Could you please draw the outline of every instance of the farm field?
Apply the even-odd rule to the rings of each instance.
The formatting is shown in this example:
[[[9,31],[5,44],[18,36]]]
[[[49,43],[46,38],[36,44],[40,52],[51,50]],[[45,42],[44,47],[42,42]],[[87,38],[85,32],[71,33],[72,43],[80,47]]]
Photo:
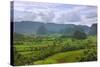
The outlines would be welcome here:
[[[36,64],[48,64],[59,63],[63,63],[67,62],[68,63],[73,62],[77,62],[81,61],[82,57],[83,57],[87,56],[83,53],[88,50],[86,49],[80,49],[82,50],[69,51],[64,52],[62,53],[58,53],[43,60],[37,61],[33,63]],[[90,51],[94,49],[88,49]]]
[[[75,39],[70,37],[66,38],[68,37],[34,37],[36,38],[23,35],[20,35],[20,39],[17,35],[16,39],[14,39],[14,47],[13,45],[14,49],[13,48],[14,52],[14,64],[17,65],[29,65],[33,64],[31,65],[40,64],[47,64],[62,63],[77,62],[92,61],[96,61],[97,59],[97,47],[96,42],[97,44],[96,38],[97,40],[96,36],[89,36],[85,39]]]

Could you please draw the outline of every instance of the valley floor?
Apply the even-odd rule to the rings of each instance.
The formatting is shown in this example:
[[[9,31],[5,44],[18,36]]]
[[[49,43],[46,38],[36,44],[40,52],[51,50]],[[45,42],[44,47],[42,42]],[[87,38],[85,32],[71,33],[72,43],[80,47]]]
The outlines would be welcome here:
[[[86,49],[82,49],[78,50],[72,51],[61,52],[63,53],[58,53],[47,58],[46,58],[43,60],[37,61],[33,63],[35,64],[48,64],[61,63],[65,63],[76,62],[80,62],[82,57],[83,55],[84,57],[84,51],[88,50]],[[93,49],[87,49],[91,51]],[[96,61],[95,59],[94,61]]]

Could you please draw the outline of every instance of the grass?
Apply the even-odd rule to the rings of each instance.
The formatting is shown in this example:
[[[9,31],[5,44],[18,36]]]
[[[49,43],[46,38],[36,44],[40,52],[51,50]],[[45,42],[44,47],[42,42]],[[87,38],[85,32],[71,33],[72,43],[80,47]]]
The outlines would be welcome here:
[[[54,39],[49,38],[45,39],[41,39],[41,41],[36,40],[35,42],[35,40],[30,42],[30,40],[28,43],[23,41],[22,42],[21,44],[18,44],[16,40],[16,45],[13,46],[15,50],[15,52],[17,52],[15,59],[17,59],[17,61],[13,62],[17,65],[33,64],[47,64],[62,63],[77,62],[81,61],[79,60],[85,57],[87,57],[89,56],[85,56],[87,55],[87,51],[85,55],[84,53],[84,51],[88,49],[88,50],[93,51],[90,49],[98,46],[96,46],[97,40],[96,42],[96,37],[92,36],[88,37],[87,39],[81,40],[74,39],[70,38],[56,38],[56,40]],[[18,63],[20,60],[21,64]],[[96,55],[95,52],[94,55]]]
[[[56,54],[47,58],[46,59],[34,62],[34,64],[47,64],[58,63],[71,62],[78,62],[80,59],[82,55],[83,57],[83,51],[86,49],[83,49],[81,50],[69,51],[61,53]]]

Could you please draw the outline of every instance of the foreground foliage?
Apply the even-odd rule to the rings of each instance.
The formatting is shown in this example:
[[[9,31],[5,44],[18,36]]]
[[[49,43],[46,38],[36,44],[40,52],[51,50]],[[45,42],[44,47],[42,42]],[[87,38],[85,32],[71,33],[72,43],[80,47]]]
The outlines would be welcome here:
[[[38,64],[44,64],[59,63],[72,62],[87,61],[93,61],[97,60],[97,53],[96,49],[97,51],[96,46],[97,48],[96,43],[97,43],[96,36],[89,36],[85,39],[81,39],[81,40],[69,37],[70,38],[64,37],[41,37],[37,36],[39,37],[32,37],[19,35],[21,36],[17,38],[16,36],[16,39],[14,39],[14,65],[23,65]]]

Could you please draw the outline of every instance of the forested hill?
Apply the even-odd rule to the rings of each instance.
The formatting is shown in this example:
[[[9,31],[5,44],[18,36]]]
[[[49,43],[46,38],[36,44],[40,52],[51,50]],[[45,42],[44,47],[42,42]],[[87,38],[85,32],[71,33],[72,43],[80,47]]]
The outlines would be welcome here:
[[[37,22],[27,21],[23,21],[19,22],[14,22],[14,32],[24,34],[22,33],[30,35],[31,34],[64,34],[69,35],[74,34],[72,33],[76,30],[80,30],[83,31],[87,34],[91,34],[89,33],[93,34],[97,34],[94,32],[98,29],[96,29],[97,25],[95,24],[94,24],[90,27],[89,27],[85,25],[81,25],[67,24],[62,24],[48,23]]]

